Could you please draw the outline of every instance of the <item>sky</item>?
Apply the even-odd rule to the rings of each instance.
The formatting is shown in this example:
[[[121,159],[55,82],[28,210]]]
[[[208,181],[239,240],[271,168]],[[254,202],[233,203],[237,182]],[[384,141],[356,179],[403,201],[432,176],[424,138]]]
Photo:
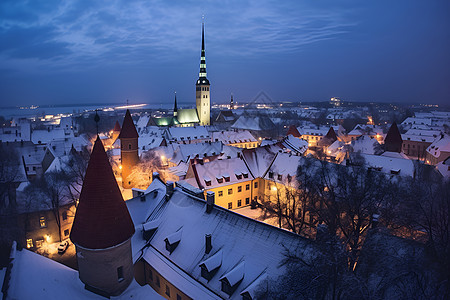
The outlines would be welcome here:
[[[236,102],[249,102],[262,91],[274,101],[327,101],[334,96],[349,101],[376,101],[383,102],[448,104],[450,97],[450,1],[446,0],[354,0],[278,1],[256,0],[193,1],[189,0],[159,1],[110,0],[86,1],[41,1],[1,0],[0,8],[0,106],[88,103],[131,103],[161,103],[172,102],[176,90],[178,102],[195,104],[195,82],[198,77],[200,58],[202,15],[205,21],[206,57],[208,78],[211,84],[211,101],[217,103],[229,102],[231,92]]]

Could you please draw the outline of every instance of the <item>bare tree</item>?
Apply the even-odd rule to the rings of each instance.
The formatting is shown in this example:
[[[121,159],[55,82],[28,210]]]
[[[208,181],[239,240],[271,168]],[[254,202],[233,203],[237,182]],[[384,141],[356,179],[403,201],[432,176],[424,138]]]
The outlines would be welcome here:
[[[150,184],[152,180],[152,176],[153,172],[159,172],[162,180],[164,177],[164,168],[162,167],[162,163],[160,157],[153,152],[148,150],[141,158],[138,164],[133,169],[129,177],[129,178],[132,183],[133,187],[142,189],[146,189]]]

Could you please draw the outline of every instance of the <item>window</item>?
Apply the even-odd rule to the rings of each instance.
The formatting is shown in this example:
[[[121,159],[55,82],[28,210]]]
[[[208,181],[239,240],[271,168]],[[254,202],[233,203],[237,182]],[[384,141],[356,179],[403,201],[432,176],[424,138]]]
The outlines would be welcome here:
[[[69,229],[65,229],[67,230],[64,230],[64,236],[68,236],[69,234]]]
[[[25,240],[27,241],[27,248],[32,248],[33,246],[33,241],[34,240],[30,239]]]
[[[242,192],[242,186],[238,186],[238,192]]]
[[[182,299],[180,295],[178,294],[177,293],[177,298],[175,299],[180,300]]]
[[[218,191],[218,196],[221,197],[223,196],[223,191]]]
[[[248,178],[248,173],[243,173],[243,177],[246,178]]]
[[[170,296],[170,288],[166,283],[166,292],[165,292],[167,296],[171,297]]]
[[[219,183],[223,183],[223,178],[216,178],[218,182]]]
[[[242,206],[242,201],[239,199],[237,203],[238,208],[239,207]]]
[[[45,216],[40,216],[39,222],[40,224],[40,228],[44,228],[46,227],[46,223]]]
[[[231,187],[229,190],[228,188],[228,195],[234,194],[233,193],[233,191]]]
[[[250,188],[250,184],[246,184],[246,190],[249,190]]]
[[[119,282],[120,282],[124,280],[123,271],[123,266],[121,266],[117,268],[118,283]]]
[[[250,204],[250,199],[248,196],[245,200],[245,204],[248,205]]]
[[[160,280],[159,276],[156,276],[156,284],[159,288],[160,286]]]
[[[224,176],[225,180],[225,182],[230,182],[230,177],[228,176]]]
[[[211,181],[209,180],[205,180],[206,187],[207,186],[211,186]]]
[[[280,181],[282,180],[282,175],[280,174],[279,173],[277,178],[279,182]]]
[[[232,202],[229,202],[228,205],[228,209],[232,209]]]
[[[254,188],[258,188],[258,182],[254,182]]]
[[[67,211],[64,211],[62,214],[62,218],[64,221],[67,220]]]
[[[37,240],[36,243],[36,247],[39,248],[42,246],[43,242],[43,240]]]
[[[242,174],[237,174],[236,177],[238,180],[242,179]]]
[[[148,278],[151,280],[149,281],[153,281],[153,273],[151,269],[149,269]]]
[[[130,149],[131,151],[131,147],[132,147],[130,143],[128,146],[129,151]]]
[[[268,174],[269,178],[272,179],[274,178],[274,173],[270,171]]]

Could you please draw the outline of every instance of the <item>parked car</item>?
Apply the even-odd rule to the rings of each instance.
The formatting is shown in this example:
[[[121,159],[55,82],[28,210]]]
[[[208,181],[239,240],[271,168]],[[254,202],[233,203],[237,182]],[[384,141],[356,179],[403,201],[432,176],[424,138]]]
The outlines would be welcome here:
[[[63,254],[67,249],[69,245],[69,242],[67,241],[63,241],[63,243],[62,241],[58,247],[58,252],[59,254]]]

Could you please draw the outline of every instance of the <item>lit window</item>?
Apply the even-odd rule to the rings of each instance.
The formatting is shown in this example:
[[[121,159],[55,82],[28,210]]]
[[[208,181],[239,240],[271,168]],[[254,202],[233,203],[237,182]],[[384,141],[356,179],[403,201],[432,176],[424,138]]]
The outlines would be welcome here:
[[[246,190],[249,190],[250,188],[250,184],[246,184]]]
[[[27,248],[32,248],[33,246],[33,240],[31,239],[27,239]]]
[[[39,248],[42,246],[43,242],[43,240],[37,240],[36,243],[36,247]]]
[[[39,219],[40,223],[40,228],[44,228],[46,227],[46,223],[45,216],[40,216],[40,221]]]
[[[228,188],[228,195],[234,194],[233,193],[233,191],[231,187],[229,190]]]

